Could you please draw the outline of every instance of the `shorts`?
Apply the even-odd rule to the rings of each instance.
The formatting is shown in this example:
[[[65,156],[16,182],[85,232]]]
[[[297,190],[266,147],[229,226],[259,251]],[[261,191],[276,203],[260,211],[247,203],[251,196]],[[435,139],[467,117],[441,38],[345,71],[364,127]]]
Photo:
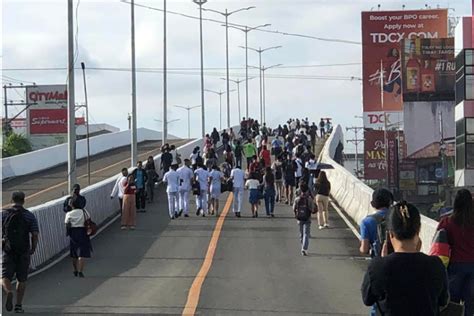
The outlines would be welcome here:
[[[290,187],[295,187],[296,185],[296,179],[293,177],[286,177],[284,182],[285,186]]]
[[[4,252],[3,253],[2,273],[2,277],[12,281],[15,275],[18,282],[26,282],[28,278],[28,275],[30,263],[30,256],[28,253],[24,254],[8,254]]]

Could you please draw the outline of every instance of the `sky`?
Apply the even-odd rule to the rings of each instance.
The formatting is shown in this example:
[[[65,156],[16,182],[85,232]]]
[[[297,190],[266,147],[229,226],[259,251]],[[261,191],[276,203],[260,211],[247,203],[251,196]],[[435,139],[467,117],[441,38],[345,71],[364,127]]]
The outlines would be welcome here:
[[[347,41],[327,41],[255,31],[248,34],[249,47],[260,48],[283,46],[262,54],[262,65],[267,66],[282,64],[281,68],[270,69],[266,73],[266,112],[267,124],[274,127],[290,118],[305,117],[316,122],[322,117],[332,117],[335,123],[345,127],[362,125],[362,114],[361,75],[361,11],[377,10],[378,3],[382,10],[400,10],[405,3],[405,10],[425,8],[425,3],[432,7],[450,8],[450,16],[471,16],[471,3],[467,0],[438,1],[418,0],[394,1],[344,0],[209,0],[203,8],[231,11],[250,6],[257,8],[232,14],[228,22],[252,27],[269,23],[269,30]],[[87,70],[87,86],[91,123],[107,123],[123,129],[128,129],[127,115],[131,110],[131,75],[130,4],[117,0],[92,1],[80,0],[75,28],[76,52],[76,66],[85,61],[86,68],[106,68],[111,70]],[[2,0],[2,83],[65,84],[67,79],[67,1],[52,0],[46,1]],[[170,13],[167,15],[168,63],[168,120],[178,120],[169,124],[169,133],[182,137],[187,137],[187,112],[173,105],[188,106],[200,105],[200,71],[199,21]],[[163,12],[136,6],[136,65],[144,71],[137,72],[137,126],[161,130],[163,95]],[[225,28],[219,23],[203,21],[205,89],[226,91],[225,72]],[[239,47],[245,44],[244,32],[229,28],[229,62],[231,79],[245,79],[245,50]],[[206,131],[220,125],[219,97],[215,94],[205,93]],[[259,119],[260,105],[258,70],[250,69],[250,77],[257,77],[249,82],[249,116]],[[168,0],[168,10],[195,16],[199,15],[198,6],[190,0]],[[199,137],[201,129],[200,108],[191,111],[191,137]],[[236,90],[230,94],[231,126],[238,123],[238,96]],[[84,102],[82,71],[75,70],[76,102]],[[135,0],[137,4],[162,9],[163,1]],[[245,83],[240,84],[241,116],[245,116]],[[222,125],[226,127],[226,95],[222,95]],[[258,66],[258,53],[249,51],[249,65]],[[203,17],[223,21],[223,17],[213,12],[203,12]],[[37,70],[38,68],[61,68],[58,70]],[[237,85],[231,82],[231,89],[237,89]],[[35,70],[10,70],[19,68]],[[20,100],[14,94],[11,99]]]

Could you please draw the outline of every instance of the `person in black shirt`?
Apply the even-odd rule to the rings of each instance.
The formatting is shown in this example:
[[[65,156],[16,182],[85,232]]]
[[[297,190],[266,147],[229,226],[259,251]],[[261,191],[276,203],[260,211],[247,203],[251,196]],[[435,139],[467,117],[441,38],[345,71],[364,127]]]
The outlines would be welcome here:
[[[77,197],[77,203],[79,204],[80,208],[85,208],[86,204],[86,198],[80,194],[80,192],[81,188],[79,184],[74,184],[73,187],[71,195],[67,197],[63,204],[63,211],[66,213],[72,210],[73,209],[71,206],[71,201],[73,197]]]
[[[163,174],[167,173],[169,170],[171,166],[173,159],[173,157],[170,151],[169,147],[164,147],[161,156],[161,169],[163,170]]]
[[[421,245],[419,236],[421,224],[419,211],[412,205],[405,202],[400,202],[388,214],[387,239],[383,248],[383,257],[377,257],[372,260],[365,275],[362,287],[362,298],[365,305],[370,306],[377,304],[377,315],[424,316],[439,315],[440,309],[447,305],[449,296],[446,269],[438,257],[426,255],[420,252]],[[394,252],[387,254],[392,247]]]

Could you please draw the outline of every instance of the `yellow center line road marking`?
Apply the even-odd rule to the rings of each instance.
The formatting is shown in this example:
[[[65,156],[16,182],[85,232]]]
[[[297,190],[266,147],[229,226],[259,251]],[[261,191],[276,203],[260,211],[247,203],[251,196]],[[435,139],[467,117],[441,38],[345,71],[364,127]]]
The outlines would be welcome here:
[[[211,267],[216,250],[218,241],[220,236],[225,219],[229,211],[232,204],[233,197],[233,193],[230,193],[227,200],[222,213],[217,222],[212,235],[205,258],[200,270],[194,280],[190,288],[186,304],[183,311],[182,315],[195,315],[199,300],[202,286],[209,271]]]
[[[65,181],[49,187],[40,191],[27,196],[25,198],[26,201],[44,193],[60,187],[64,185],[68,184],[68,181]],[[131,158],[128,158],[123,160],[103,168],[99,169],[95,171],[91,172],[91,175],[96,174],[124,163],[131,160]],[[154,149],[144,153],[140,154],[139,157],[143,157],[149,155],[154,152],[161,150],[158,148],[159,149]],[[80,176],[76,179],[79,179],[87,177],[87,174]],[[11,203],[9,203],[2,206],[2,209],[11,205]],[[179,144],[182,143],[177,141],[175,145],[179,143]]]

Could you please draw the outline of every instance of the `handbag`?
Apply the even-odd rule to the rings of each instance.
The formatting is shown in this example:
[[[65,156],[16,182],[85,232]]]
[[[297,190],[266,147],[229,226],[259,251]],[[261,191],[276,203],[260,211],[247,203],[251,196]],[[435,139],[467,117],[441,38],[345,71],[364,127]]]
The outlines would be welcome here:
[[[92,236],[96,234],[98,229],[97,225],[96,223],[92,221],[91,217],[86,215],[88,214],[86,212],[83,208],[84,222],[84,227],[86,228],[87,234],[88,236]]]
[[[440,229],[435,233],[431,246],[429,253],[430,256],[436,256],[440,258],[445,267],[448,267],[450,259],[450,253],[451,251],[450,246],[448,242],[448,238],[447,231],[444,229]]]
[[[192,184],[192,191],[193,195],[200,195],[201,191],[200,193],[201,189],[200,191],[200,186],[199,181],[198,183],[197,181]]]

